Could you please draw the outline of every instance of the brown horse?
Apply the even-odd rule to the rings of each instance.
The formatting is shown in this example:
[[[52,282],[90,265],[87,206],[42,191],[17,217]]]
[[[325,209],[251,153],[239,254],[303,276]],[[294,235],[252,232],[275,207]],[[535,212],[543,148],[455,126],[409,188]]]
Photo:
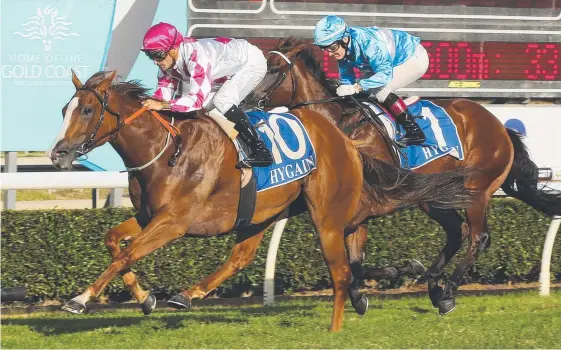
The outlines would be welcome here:
[[[514,131],[506,129],[497,118],[479,104],[465,99],[435,100],[453,119],[463,144],[465,159],[461,161],[449,156],[443,157],[415,170],[418,174],[432,174],[455,169],[479,169],[466,179],[466,187],[476,190],[478,194],[474,203],[466,209],[467,225],[455,208],[438,208],[429,203],[421,205],[421,209],[442,226],[447,233],[447,242],[428,271],[429,295],[433,304],[443,314],[454,310],[455,302],[452,293],[459,285],[466,271],[475,261],[480,253],[491,244],[485,215],[490,198],[501,187],[508,195],[522,200],[541,212],[551,216],[561,214],[561,197],[537,190],[538,169],[530,159],[521,139]],[[246,100],[246,106],[287,106],[291,111],[302,110],[313,110],[333,119],[360,148],[361,154],[366,154],[394,165],[396,160],[380,127],[368,122],[354,103],[342,102],[342,98],[332,96],[332,82],[327,80],[313,50],[318,50],[308,40],[291,39],[281,41],[276,49],[270,53],[268,60],[269,70],[263,81]],[[365,192],[361,199],[357,214],[351,225],[359,224],[358,229],[347,236],[346,241],[352,271],[355,278],[373,278],[398,277],[408,271],[403,268],[366,268],[362,266],[367,237],[367,218],[380,216],[388,213],[387,206]],[[443,268],[459,249],[464,239],[471,236],[471,242],[466,256],[457,266],[449,280],[443,277]],[[348,292],[358,313],[364,313],[367,306],[364,296],[358,293],[354,282]],[[445,279],[445,288],[439,286],[440,279]]]
[[[113,261],[93,284],[63,307],[67,311],[80,314],[86,310],[86,302],[98,296],[110,281],[119,273],[146,315],[154,309],[156,299],[150,292],[142,289],[130,267],[133,263],[175,239],[185,235],[210,236],[231,232],[235,227],[240,190],[241,172],[236,168],[237,152],[231,141],[215,123],[201,112],[185,115],[170,128],[167,115],[160,122],[140,106],[147,91],[136,82],[112,83],[116,73],[98,72],[83,85],[74,74],[72,79],[77,91],[63,110],[64,124],[49,156],[57,168],[68,169],[77,157],[106,142],[110,143],[130,168],[154,162],[141,170],[129,172],[129,192],[138,214],[107,232],[105,242]],[[351,270],[345,253],[344,230],[352,222],[364,186],[399,206],[409,206],[443,195],[455,205],[464,202],[470,193],[463,188],[463,178],[454,173],[443,176],[423,176],[402,172],[406,179],[403,183],[417,194],[395,191],[386,195],[377,189],[379,184],[364,184],[361,157],[352,143],[330,120],[311,110],[295,111],[307,130],[316,151],[316,168],[305,178],[257,194],[255,214],[249,228],[237,231],[237,241],[230,256],[223,266],[188,290],[173,297],[169,304],[176,307],[188,307],[193,298],[203,298],[223,282],[252,261],[265,230],[282,215],[286,215],[288,206],[298,198],[302,198],[316,228],[324,257],[331,274],[335,296],[331,330],[336,331],[341,328],[346,295],[351,279]],[[166,140],[167,132],[185,135],[175,153]],[[380,172],[393,171],[393,167],[380,163]],[[121,249],[120,242],[131,241],[126,248]],[[414,184],[431,187],[416,190]],[[173,159],[174,167],[166,159]]]

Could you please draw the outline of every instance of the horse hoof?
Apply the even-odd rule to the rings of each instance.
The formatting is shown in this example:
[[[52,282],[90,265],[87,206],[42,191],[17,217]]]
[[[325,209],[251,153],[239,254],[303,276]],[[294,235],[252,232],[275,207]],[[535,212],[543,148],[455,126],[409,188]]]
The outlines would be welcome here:
[[[369,303],[368,299],[364,293],[360,293],[356,301],[351,298],[351,301],[352,305],[357,313],[358,314],[362,316],[367,312]]]
[[[439,307],[439,302],[441,301],[443,294],[443,289],[439,286],[438,285],[433,288],[429,290],[429,297],[432,303],[433,307]]]
[[[70,300],[69,302],[64,305],[61,309],[68,312],[75,314],[80,314],[78,315],[84,314],[86,310],[86,306],[73,300]]]
[[[439,313],[440,315],[444,315],[454,310],[455,308],[455,300],[456,299],[452,298],[451,299],[447,299],[441,300],[438,302]]]
[[[415,259],[411,259],[408,263],[410,264],[410,273],[411,275],[416,277],[416,276],[425,274],[426,270],[426,269],[422,263]]]
[[[180,293],[181,294],[177,294],[170,299],[168,300],[167,304],[171,307],[178,309],[189,308],[191,307],[191,300],[184,295]]]
[[[155,296],[151,293],[150,293],[144,302],[140,304],[142,311],[144,315],[148,315],[152,313],[156,306],[156,300]]]

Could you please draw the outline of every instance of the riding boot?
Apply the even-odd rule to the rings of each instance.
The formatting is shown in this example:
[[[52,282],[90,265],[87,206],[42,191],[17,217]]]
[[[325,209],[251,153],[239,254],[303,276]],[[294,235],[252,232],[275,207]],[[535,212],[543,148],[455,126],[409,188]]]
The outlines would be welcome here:
[[[414,121],[412,116],[408,112],[407,108],[403,100],[393,93],[391,92],[383,103],[384,107],[388,108],[397,122],[402,125],[405,131],[405,135],[398,141],[406,145],[421,145],[426,139],[424,133]]]
[[[273,161],[272,155],[266,147],[265,143],[260,139],[255,129],[244,112],[236,106],[232,106],[224,115],[227,119],[235,123],[235,129],[239,132],[239,136],[243,142],[244,142],[250,147],[252,154],[238,164],[237,167],[245,167],[249,168],[254,166],[259,167],[265,167],[271,165]]]

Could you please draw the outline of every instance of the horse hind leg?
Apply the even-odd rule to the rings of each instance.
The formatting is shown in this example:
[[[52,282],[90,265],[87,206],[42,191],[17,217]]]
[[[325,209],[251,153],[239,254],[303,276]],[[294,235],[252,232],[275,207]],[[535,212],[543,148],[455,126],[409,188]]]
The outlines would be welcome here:
[[[169,306],[180,309],[183,308],[190,308],[192,299],[199,298],[203,298],[225,281],[234,275],[252,262],[266,230],[272,223],[269,223],[257,225],[246,230],[237,232],[237,237],[236,242],[228,259],[218,270],[202,279],[191,288],[173,296],[168,302]]]
[[[460,248],[463,241],[469,233],[469,230],[463,219],[455,209],[441,209],[425,204],[420,207],[428,216],[434,220],[445,230],[447,237],[446,244],[440,252],[427,272],[429,297],[434,307],[438,307],[438,302],[442,299],[444,289],[438,284],[441,278],[445,267]]]
[[[344,310],[344,304],[351,280],[351,269],[346,256],[344,238],[344,225],[335,223],[330,217],[330,215],[324,215],[323,220],[312,214],[312,218],[319,236],[323,255],[330,272],[333,283],[334,297],[334,305],[331,324],[330,331],[335,332],[339,331],[342,327]]]
[[[458,288],[464,275],[477,259],[479,255],[482,251],[490,246],[490,236],[488,230],[486,215],[485,217],[488,200],[485,201],[465,210],[471,238],[470,245],[466,255],[462,261],[457,265],[449,280],[447,281],[441,298],[438,302],[439,314],[445,314],[455,309],[455,300],[452,293]]]

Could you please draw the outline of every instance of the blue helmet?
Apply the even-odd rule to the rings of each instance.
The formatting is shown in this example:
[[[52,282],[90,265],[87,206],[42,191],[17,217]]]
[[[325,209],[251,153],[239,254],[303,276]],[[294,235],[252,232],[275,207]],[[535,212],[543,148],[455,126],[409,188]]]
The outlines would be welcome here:
[[[348,27],[344,19],[338,16],[331,15],[323,17],[317,24],[314,30],[314,44],[321,46],[328,46],[337,41],[348,35]]]

